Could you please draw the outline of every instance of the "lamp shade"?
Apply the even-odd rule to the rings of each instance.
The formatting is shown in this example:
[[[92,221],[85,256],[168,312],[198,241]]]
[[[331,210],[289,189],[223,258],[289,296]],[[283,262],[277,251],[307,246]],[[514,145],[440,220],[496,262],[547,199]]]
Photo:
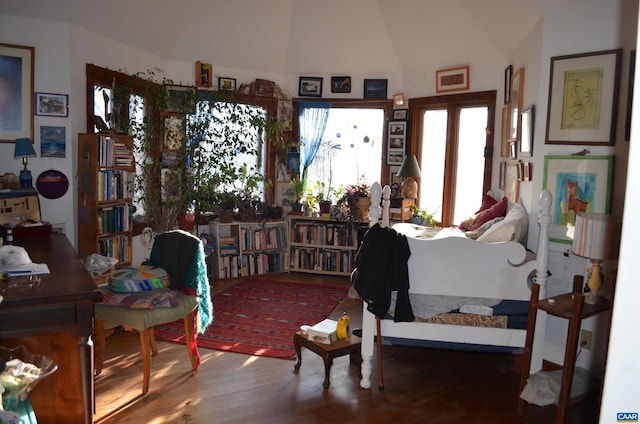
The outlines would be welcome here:
[[[421,174],[419,166],[415,155],[406,155],[397,175],[404,178],[420,178]]]
[[[36,157],[36,153],[31,142],[29,138],[21,138],[17,139],[16,138],[14,154],[14,159],[19,159],[27,157]]]
[[[574,236],[572,246],[572,252],[579,256],[595,260],[604,260],[609,259],[612,249],[614,221],[610,215],[597,213],[580,213],[576,217]]]

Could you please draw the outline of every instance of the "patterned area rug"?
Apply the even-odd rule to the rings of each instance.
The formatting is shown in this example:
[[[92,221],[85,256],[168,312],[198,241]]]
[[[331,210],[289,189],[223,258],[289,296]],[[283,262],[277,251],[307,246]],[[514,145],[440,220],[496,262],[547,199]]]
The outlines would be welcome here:
[[[258,279],[243,281],[219,294],[213,296],[215,318],[204,334],[198,336],[198,347],[262,356],[290,359],[295,357],[293,342],[293,336],[303,324],[313,325],[327,318],[347,293],[347,288],[311,285]],[[155,337],[166,340],[184,343],[183,321],[179,321],[155,327]]]

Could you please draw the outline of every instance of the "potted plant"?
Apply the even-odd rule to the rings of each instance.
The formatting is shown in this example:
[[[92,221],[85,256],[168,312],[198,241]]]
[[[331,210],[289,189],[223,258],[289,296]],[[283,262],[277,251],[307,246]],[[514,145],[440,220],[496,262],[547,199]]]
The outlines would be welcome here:
[[[419,208],[415,204],[411,204],[409,208],[412,214],[410,220],[412,223],[424,226],[432,227],[440,224],[434,219],[433,215],[425,210]]]
[[[304,186],[302,181],[299,175],[293,175],[290,180],[290,184],[293,190],[294,196],[294,201],[292,204],[292,212],[297,213],[302,213],[302,199],[304,192]]]
[[[349,219],[356,221],[362,221],[369,218],[369,213],[368,209],[371,203],[370,200],[370,187],[362,177],[358,183],[346,186],[342,191],[342,195],[337,205],[346,206],[349,211]]]

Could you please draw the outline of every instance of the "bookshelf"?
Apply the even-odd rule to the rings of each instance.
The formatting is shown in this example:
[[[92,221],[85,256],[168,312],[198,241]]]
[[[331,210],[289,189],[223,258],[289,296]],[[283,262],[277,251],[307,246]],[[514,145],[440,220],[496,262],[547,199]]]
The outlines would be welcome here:
[[[358,225],[350,222],[342,222],[329,219],[290,215],[289,220],[290,237],[289,241],[290,249],[290,271],[327,274],[328,275],[350,275],[353,269],[354,257],[358,247]]]
[[[289,267],[288,226],[287,221],[249,222],[243,222],[221,223],[213,220],[209,225],[209,231],[214,240],[213,266],[215,278],[221,279],[264,274],[275,272],[287,272]]]
[[[82,258],[94,253],[118,259],[118,266],[131,264],[132,256],[132,192],[135,175],[135,163],[133,155],[133,138],[128,136],[108,133],[78,134],[78,253]]]

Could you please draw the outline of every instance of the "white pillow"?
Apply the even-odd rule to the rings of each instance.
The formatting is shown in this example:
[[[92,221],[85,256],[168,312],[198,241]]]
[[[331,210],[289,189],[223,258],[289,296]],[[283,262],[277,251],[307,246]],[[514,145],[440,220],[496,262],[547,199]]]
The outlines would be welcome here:
[[[529,220],[524,206],[518,201],[507,213],[503,220],[493,225],[477,239],[480,242],[493,242],[514,241],[521,242],[526,234]]]

